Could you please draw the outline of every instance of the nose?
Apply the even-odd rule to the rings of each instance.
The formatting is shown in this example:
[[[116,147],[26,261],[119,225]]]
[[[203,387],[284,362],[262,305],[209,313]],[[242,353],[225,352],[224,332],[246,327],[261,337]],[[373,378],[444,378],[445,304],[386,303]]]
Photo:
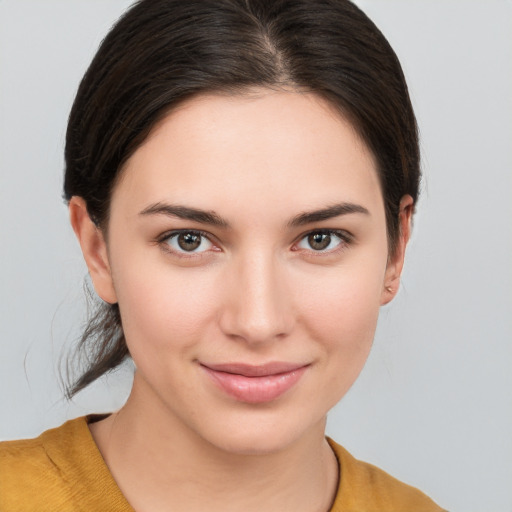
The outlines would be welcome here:
[[[223,303],[220,315],[220,328],[229,337],[242,340],[249,344],[258,345],[276,341],[289,335],[293,327],[294,320],[292,312],[290,291],[287,286],[284,273],[278,262],[270,255],[259,254],[244,258],[240,258],[226,273],[223,285]]]

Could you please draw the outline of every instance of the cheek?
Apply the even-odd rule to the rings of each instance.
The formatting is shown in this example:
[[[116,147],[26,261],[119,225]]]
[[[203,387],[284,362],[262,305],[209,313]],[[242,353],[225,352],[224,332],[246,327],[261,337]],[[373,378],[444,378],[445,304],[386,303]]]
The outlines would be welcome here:
[[[316,286],[309,286],[301,291],[301,321],[308,331],[308,337],[317,341],[321,346],[321,353],[325,363],[319,367],[324,372],[322,382],[322,391],[328,399],[330,407],[339,401],[356,379],[366,362],[373,340],[380,308],[380,301],[385,264],[381,261],[370,266],[361,260],[355,264],[347,265],[343,268],[331,269],[330,275],[321,280],[317,280]]]
[[[330,331],[334,339],[338,338],[337,334],[344,333],[343,340],[337,340],[349,344],[355,344],[356,340],[365,338],[374,331],[380,307],[380,303],[386,263],[380,252],[375,251],[375,254],[363,255],[347,259],[346,263],[335,268],[325,269],[319,269],[316,275],[311,275],[306,279],[302,278],[303,285],[298,291],[298,306],[309,319],[309,324],[321,330]]]
[[[134,261],[128,261],[124,258],[121,266],[116,268],[115,283],[126,340],[136,365],[139,358],[158,358],[166,351],[179,351],[184,352],[194,347],[201,336],[203,336],[215,315],[214,306],[216,302],[216,287],[211,275],[207,272],[197,275],[191,276],[197,269],[180,270],[161,263],[139,265]]]
[[[321,294],[312,294],[308,300],[309,306],[306,312],[311,320],[305,321],[311,330],[311,337],[321,341],[325,344],[325,348],[332,356],[341,357],[345,360],[366,356],[372,342],[376,326],[379,311],[380,299],[379,289],[375,286],[361,287],[361,282],[355,282],[351,279],[347,279],[337,285],[333,284]]]

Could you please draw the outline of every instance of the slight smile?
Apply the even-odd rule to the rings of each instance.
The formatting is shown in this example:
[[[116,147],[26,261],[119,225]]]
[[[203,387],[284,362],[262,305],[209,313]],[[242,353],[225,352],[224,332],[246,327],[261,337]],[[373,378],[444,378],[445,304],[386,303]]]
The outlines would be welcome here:
[[[300,379],[310,365],[280,362],[273,362],[261,365],[249,365],[241,363],[213,364],[200,363],[201,367],[219,388],[229,395],[242,402],[255,404],[269,402],[278,398],[293,387]]]

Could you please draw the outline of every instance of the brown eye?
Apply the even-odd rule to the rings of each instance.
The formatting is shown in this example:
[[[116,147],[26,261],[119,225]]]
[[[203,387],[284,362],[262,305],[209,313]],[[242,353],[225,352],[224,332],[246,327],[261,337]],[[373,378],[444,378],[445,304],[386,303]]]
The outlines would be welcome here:
[[[211,250],[213,246],[212,243],[206,235],[200,232],[192,231],[179,231],[174,233],[162,240],[171,250],[171,251],[179,254],[188,253],[202,253]]]
[[[309,246],[313,249],[318,251],[327,249],[331,243],[331,235],[328,233],[317,232],[315,233],[311,233],[307,238]]]
[[[343,231],[335,230],[320,230],[318,231],[312,231],[309,233],[304,235],[302,239],[299,241],[295,247],[299,249],[321,253],[329,253],[334,251],[337,249],[350,244],[351,238],[349,234]]]
[[[201,239],[202,239],[201,235],[194,233],[181,233],[177,238],[177,242],[180,248],[185,251],[193,251],[199,247],[201,243]]]

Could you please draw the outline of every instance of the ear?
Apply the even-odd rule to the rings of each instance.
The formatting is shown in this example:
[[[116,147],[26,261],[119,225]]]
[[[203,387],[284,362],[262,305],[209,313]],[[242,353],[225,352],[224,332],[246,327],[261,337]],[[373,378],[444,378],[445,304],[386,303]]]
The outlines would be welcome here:
[[[85,199],[74,195],[69,202],[69,208],[70,222],[79,242],[85,260],[95,289],[100,298],[106,302],[112,304],[118,302],[113,284],[106,243],[101,229],[91,220],[87,211]]]
[[[410,195],[406,195],[401,199],[399,211],[399,235],[394,253],[390,254],[387,265],[381,299],[381,306],[389,303],[396,295],[399,289],[401,274],[403,269],[406,247],[410,238],[411,230],[411,223],[414,206],[414,201]]]

